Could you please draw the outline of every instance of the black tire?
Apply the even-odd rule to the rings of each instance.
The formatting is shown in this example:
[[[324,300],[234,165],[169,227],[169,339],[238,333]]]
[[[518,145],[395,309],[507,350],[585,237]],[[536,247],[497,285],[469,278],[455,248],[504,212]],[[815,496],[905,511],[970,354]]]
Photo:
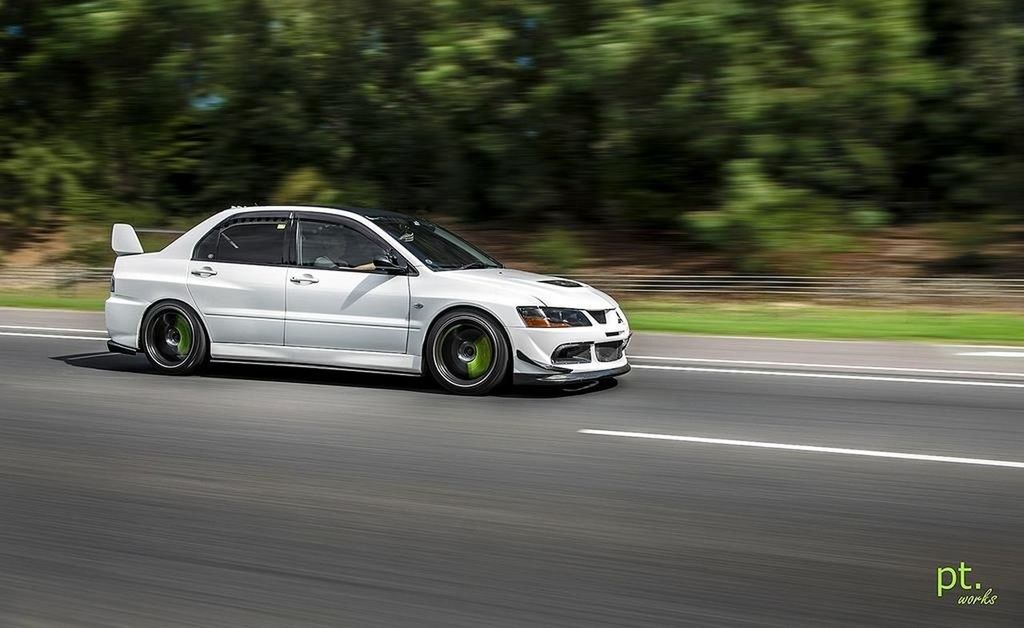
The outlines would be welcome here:
[[[484,395],[491,391],[506,379],[510,363],[510,347],[500,324],[487,314],[475,309],[461,308],[444,313],[431,328],[424,347],[424,357],[427,371],[436,382],[450,392],[466,395]]]
[[[187,375],[195,373],[205,366],[208,360],[209,348],[208,337],[201,321],[191,308],[179,302],[168,301],[159,303],[151,308],[144,318],[141,331],[140,346],[152,366],[160,373],[171,375]]]

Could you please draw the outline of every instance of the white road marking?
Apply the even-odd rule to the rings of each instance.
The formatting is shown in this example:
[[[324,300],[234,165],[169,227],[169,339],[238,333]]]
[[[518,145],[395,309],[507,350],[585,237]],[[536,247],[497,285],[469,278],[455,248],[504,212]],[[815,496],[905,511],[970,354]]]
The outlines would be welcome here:
[[[44,331],[76,332],[85,333],[107,334],[107,330],[98,330],[75,328],[44,327],[32,326],[6,325],[0,325],[0,329],[21,330]]]
[[[792,342],[817,343],[890,344],[904,344],[923,345],[931,347],[956,348],[1011,349],[1021,350],[1023,345],[972,344],[952,343],[931,340],[852,339],[791,338],[783,337],[742,335],[708,334],[701,334],[674,332],[665,332],[637,331],[645,336],[665,336],[679,338],[706,338],[730,340],[746,340]]]
[[[44,338],[61,339],[84,340],[94,340],[105,341],[109,339],[107,337],[89,336],[78,336],[66,335],[44,334],[11,332],[0,332],[0,336],[12,336],[21,337]]]
[[[711,334],[701,334],[674,332],[649,332],[637,331],[646,336],[666,336],[680,338],[708,338],[732,340],[750,340],[765,341],[798,342],[839,343],[873,344],[886,343],[886,340],[859,339],[828,339],[806,338],[796,338],[765,336],[739,335]],[[932,343],[922,343],[925,344],[934,344]]]
[[[1024,469],[1024,462],[948,456],[830,447],[753,441],[660,434],[590,429],[580,429],[578,433],[592,435],[675,441],[705,444],[725,445],[746,447],[861,456],[935,462],[941,462],[988,466],[1018,468]]]
[[[633,364],[631,368],[638,369],[669,370],[678,371],[751,375],[761,375],[812,378],[852,380],[952,385],[1013,388],[1024,388],[1024,383],[993,382],[974,380],[958,380],[903,377],[821,373],[790,371],[776,371],[695,367],[652,365],[641,365]]]
[[[913,372],[952,375],[956,374],[983,375],[1001,377],[1024,377],[1024,372],[1006,372],[940,369],[931,369],[908,367],[900,367],[811,363],[750,360],[716,359],[658,356],[649,356],[629,355],[630,358],[652,360],[704,363],[731,364],[742,364],[760,366],[785,366],[830,369],[863,370],[871,370],[897,372]],[[1024,357],[1022,352],[1019,356]]]
[[[942,344],[937,346],[952,348],[968,348],[991,349],[1003,349],[1020,350],[1023,348],[1021,344],[1013,345],[980,344]]]
[[[1024,352],[1016,351],[981,351],[977,352],[965,352],[957,353],[958,356],[991,357],[1024,358]]]

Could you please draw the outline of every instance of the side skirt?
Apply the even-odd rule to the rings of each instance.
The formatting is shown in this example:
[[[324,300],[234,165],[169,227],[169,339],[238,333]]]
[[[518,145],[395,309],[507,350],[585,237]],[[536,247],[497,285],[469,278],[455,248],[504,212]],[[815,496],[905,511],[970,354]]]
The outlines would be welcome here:
[[[277,345],[265,345],[222,343],[210,343],[211,360],[217,362],[236,362],[301,366],[371,372],[416,375],[421,374],[421,357],[403,354],[302,347],[292,347]]]
[[[419,373],[404,372],[374,369],[306,364],[248,360],[228,359],[211,359],[211,363],[224,364],[246,365],[261,366],[278,366],[282,367],[346,372],[355,373],[384,374],[394,376],[409,377],[419,377]]]

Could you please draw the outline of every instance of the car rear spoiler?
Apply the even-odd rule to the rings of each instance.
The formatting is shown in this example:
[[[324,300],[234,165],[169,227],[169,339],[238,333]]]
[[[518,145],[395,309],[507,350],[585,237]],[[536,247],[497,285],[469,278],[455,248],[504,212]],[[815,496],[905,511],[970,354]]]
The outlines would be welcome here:
[[[111,247],[118,256],[140,254],[144,252],[141,243],[135,230],[131,225],[123,223],[118,223],[113,225],[111,237]]]

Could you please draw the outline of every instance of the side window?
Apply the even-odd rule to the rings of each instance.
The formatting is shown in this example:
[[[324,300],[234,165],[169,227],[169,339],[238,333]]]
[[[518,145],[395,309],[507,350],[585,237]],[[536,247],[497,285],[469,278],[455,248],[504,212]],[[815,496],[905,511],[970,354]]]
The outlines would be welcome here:
[[[341,224],[311,221],[299,221],[299,264],[303,266],[326,269],[351,269],[369,271],[374,270],[372,262],[375,257],[387,254],[387,249],[380,244],[352,228]]]
[[[203,261],[214,260],[216,255],[216,247],[220,238],[221,229],[218,227],[206,235],[199,243],[196,247],[195,252],[194,259]]]
[[[196,248],[195,259],[226,262],[270,265],[284,263],[284,249],[287,221],[241,222],[213,231],[201,240]]]

